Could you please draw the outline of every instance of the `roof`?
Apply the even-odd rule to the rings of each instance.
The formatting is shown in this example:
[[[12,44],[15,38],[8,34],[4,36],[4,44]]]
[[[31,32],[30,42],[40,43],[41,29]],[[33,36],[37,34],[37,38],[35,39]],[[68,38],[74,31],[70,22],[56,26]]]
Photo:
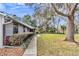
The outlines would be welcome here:
[[[12,15],[10,15],[0,12],[0,15],[7,16],[11,18],[13,18],[11,19],[23,25],[32,29],[36,29],[35,28],[19,20],[14,18]]]
[[[10,16],[8,16],[12,18],[12,20],[13,20],[23,25],[32,29],[33,29],[35,28],[23,22],[16,19],[14,19],[14,17]]]

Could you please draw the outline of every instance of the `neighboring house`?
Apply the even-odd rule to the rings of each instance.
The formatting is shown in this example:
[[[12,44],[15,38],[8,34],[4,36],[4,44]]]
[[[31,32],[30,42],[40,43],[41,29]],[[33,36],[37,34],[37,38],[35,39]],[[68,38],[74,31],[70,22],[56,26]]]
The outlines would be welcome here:
[[[30,26],[26,24],[21,21],[20,21],[12,16],[10,16],[4,13],[0,13],[0,47],[4,46],[3,45],[4,40],[9,39],[9,37],[13,35],[14,34],[18,33],[19,35],[19,33],[28,32],[33,32],[34,31],[34,27]]]

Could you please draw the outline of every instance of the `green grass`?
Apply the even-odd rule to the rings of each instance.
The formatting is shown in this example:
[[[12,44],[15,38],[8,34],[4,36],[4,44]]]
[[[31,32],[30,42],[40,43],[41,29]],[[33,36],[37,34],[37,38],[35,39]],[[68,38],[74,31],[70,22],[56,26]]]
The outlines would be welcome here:
[[[66,55],[64,56],[68,56],[72,55],[70,56],[75,55],[73,56],[78,55],[79,55],[79,46],[72,42],[64,41],[64,39],[65,35],[61,34],[40,34],[40,35],[37,40],[37,55],[40,55],[38,56],[43,55],[51,55],[49,56],[53,55],[57,55],[59,56],[62,55],[60,56]],[[78,41],[79,41],[79,35],[76,34],[75,36],[75,40]]]

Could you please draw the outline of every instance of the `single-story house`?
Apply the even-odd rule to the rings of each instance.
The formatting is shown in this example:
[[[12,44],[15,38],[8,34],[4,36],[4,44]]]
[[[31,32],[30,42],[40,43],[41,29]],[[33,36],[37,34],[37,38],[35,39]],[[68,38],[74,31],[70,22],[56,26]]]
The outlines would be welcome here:
[[[25,23],[24,23],[21,21],[20,21],[12,16],[8,15],[4,13],[0,12],[0,47],[2,47],[4,42],[4,40],[9,39],[9,37],[13,35],[13,34],[27,32],[33,32],[34,31],[34,27],[30,26]]]

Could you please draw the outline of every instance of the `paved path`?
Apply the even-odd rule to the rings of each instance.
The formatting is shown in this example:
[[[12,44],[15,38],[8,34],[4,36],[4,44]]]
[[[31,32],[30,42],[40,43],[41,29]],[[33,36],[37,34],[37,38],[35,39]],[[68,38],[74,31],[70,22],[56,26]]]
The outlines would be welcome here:
[[[23,55],[24,56],[36,56],[37,54],[37,41],[36,43],[37,40],[35,36],[31,41],[28,47],[25,51]]]

